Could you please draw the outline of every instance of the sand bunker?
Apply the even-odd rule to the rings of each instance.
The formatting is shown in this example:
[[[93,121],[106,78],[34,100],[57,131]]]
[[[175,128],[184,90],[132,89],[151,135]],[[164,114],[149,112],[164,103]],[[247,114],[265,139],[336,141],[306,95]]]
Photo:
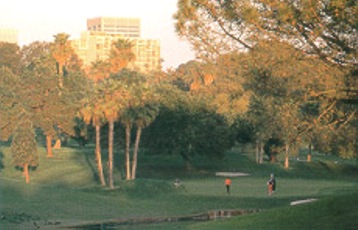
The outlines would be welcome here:
[[[215,174],[216,176],[231,177],[236,177],[245,176],[249,176],[249,174],[241,172],[216,172]]]
[[[300,200],[294,201],[290,203],[291,206],[296,205],[308,203],[316,201],[318,199],[312,198],[310,199]]]

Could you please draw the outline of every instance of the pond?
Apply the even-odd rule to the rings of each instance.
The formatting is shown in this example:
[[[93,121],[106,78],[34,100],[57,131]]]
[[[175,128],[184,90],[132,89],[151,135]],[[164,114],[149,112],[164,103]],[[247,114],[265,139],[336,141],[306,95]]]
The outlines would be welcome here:
[[[121,226],[126,225],[148,224],[169,223],[174,223],[188,221],[208,221],[226,218],[253,213],[259,212],[262,210],[210,210],[210,211],[203,213],[189,215],[183,216],[167,217],[149,218],[141,218],[121,219],[92,223],[78,225],[67,227],[74,229],[89,229],[94,230],[115,229]]]

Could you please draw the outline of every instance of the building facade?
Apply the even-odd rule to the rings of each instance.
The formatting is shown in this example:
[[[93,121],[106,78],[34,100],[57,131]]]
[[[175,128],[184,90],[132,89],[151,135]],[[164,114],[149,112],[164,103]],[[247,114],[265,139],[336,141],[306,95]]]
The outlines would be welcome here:
[[[87,19],[87,30],[90,31],[95,31],[104,32],[110,34],[120,34],[124,36],[124,37],[133,38],[140,38],[140,34],[141,30],[140,25],[140,19],[138,18],[126,18],[106,17],[99,17],[95,18]]]
[[[145,39],[140,38],[140,20],[131,18],[116,18],[103,17],[99,18],[87,19],[87,31],[82,32],[79,39],[76,39],[71,41],[72,46],[79,57],[82,60],[85,67],[89,67],[94,62],[101,60],[106,60],[109,56],[112,43],[118,41],[118,39],[129,40],[133,45],[132,50],[136,58],[134,62],[129,64],[128,68],[142,72],[147,72],[161,69],[160,44],[159,40]]]
[[[0,28],[0,42],[3,42],[14,43],[18,44],[18,40],[19,34],[17,30],[16,29],[4,28]]]

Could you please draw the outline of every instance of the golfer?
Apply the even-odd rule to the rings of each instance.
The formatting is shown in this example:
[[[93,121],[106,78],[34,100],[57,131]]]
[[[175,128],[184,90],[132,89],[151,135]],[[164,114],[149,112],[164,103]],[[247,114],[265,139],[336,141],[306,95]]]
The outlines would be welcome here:
[[[276,185],[276,181],[274,177],[274,175],[272,172],[268,181],[267,180],[268,190],[268,195],[270,195],[271,196],[275,190]]]
[[[225,181],[225,183],[227,194],[231,194],[230,193],[231,180],[228,176]]]

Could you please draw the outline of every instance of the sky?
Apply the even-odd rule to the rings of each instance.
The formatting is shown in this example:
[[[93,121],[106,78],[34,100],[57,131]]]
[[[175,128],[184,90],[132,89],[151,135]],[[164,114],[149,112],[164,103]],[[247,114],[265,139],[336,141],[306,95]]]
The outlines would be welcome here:
[[[76,39],[80,37],[80,33],[86,30],[86,20],[89,18],[105,16],[116,17],[133,17],[141,19],[141,37],[145,39],[156,39],[160,40],[161,48],[161,56],[164,61],[163,64],[164,69],[171,68],[175,68],[181,64],[194,59],[194,53],[190,48],[189,43],[175,33],[173,15],[177,9],[177,0],[88,0],[84,1],[80,0],[63,0],[59,1],[43,0],[0,0],[0,28],[11,28],[19,30],[19,44],[20,46],[29,44],[34,41],[53,41],[53,35],[60,33],[66,33],[70,35],[70,39]]]

